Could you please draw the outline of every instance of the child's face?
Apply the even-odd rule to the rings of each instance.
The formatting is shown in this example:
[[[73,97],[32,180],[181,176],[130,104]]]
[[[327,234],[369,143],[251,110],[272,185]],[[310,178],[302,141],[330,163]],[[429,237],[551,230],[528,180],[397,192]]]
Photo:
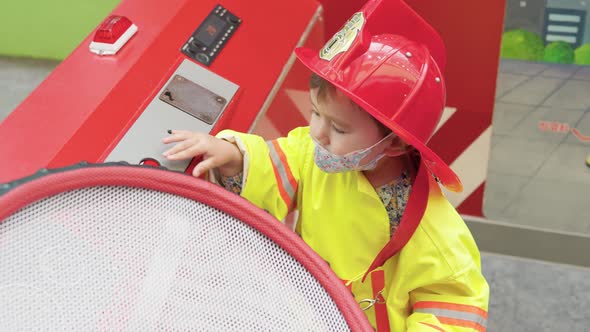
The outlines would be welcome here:
[[[367,113],[358,107],[346,96],[338,90],[331,91],[318,100],[318,89],[311,89],[310,91],[312,106],[312,113],[310,123],[310,134],[315,140],[332,153],[339,155],[344,155],[355,150],[362,149],[369,147],[380,141],[384,135],[373,118]]]

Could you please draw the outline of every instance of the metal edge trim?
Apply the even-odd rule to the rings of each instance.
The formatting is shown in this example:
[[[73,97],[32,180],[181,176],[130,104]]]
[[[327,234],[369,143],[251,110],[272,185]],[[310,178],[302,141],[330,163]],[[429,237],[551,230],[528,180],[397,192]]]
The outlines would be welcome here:
[[[473,235],[480,250],[485,252],[549,262],[584,267],[590,267],[590,255],[586,255],[590,250],[590,236],[586,235],[538,228],[522,225],[513,224],[470,216],[462,216]]]

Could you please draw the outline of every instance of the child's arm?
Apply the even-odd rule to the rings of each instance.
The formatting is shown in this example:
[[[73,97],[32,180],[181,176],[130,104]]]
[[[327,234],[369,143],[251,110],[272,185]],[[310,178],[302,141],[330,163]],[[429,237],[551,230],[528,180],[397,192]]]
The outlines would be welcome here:
[[[241,183],[234,183],[231,190],[281,220],[294,208],[304,154],[305,146],[304,142],[308,135],[308,128],[299,128],[292,131],[289,136],[266,142],[262,137],[228,130],[222,131],[215,137],[206,134],[183,131],[171,131],[172,135],[164,139],[163,143],[178,143],[163,154],[169,159],[174,160],[191,158],[202,154],[203,160],[194,169],[193,173],[196,177],[210,170],[217,169],[222,180],[241,181]]]
[[[306,147],[310,144],[308,128],[296,128],[287,137],[283,137],[270,141],[266,141],[260,136],[241,133],[229,130],[220,132],[216,136],[232,143],[239,148],[243,156],[243,172],[241,178],[241,186],[234,186],[240,191],[240,195],[259,207],[267,211],[280,221],[295,207],[301,172],[305,159]],[[238,180],[240,177],[233,177],[232,181]],[[227,174],[222,180],[228,180]]]
[[[467,268],[449,279],[435,282],[410,292],[410,300],[413,312],[409,317],[406,323],[409,332],[417,332],[452,331],[456,332],[473,331],[485,331],[486,327],[489,296],[489,290],[488,285],[478,267],[474,264],[471,268]]]

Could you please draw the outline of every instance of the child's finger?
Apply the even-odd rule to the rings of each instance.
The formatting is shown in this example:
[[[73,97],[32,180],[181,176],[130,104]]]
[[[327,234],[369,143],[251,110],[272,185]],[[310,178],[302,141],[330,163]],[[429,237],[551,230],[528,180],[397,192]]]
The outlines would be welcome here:
[[[198,177],[203,174],[214,168],[215,168],[221,165],[219,165],[219,161],[215,158],[209,158],[202,161],[195,166],[193,170],[193,176]]]
[[[186,140],[177,144],[168,150],[163,153],[163,155],[167,157],[170,156],[174,155],[196,144],[198,142],[191,141],[186,141]]]
[[[162,141],[165,144],[167,144],[182,141],[186,139],[186,138],[179,135],[171,135],[163,138]]]
[[[191,158],[196,156],[201,155],[207,152],[207,147],[203,144],[197,144],[195,145],[190,145],[178,151],[166,155],[167,158],[173,160],[179,160]],[[180,143],[178,144],[182,144],[184,143]]]

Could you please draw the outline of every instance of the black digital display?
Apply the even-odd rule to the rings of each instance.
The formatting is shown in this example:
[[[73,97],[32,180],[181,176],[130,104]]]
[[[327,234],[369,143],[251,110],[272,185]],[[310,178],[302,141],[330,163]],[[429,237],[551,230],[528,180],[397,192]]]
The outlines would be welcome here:
[[[181,48],[181,52],[187,56],[201,63],[208,67],[212,62],[222,51],[226,44],[235,33],[242,22],[240,18],[232,13],[222,6],[217,4],[205,19],[199,24],[197,28]]]
[[[214,42],[221,33],[223,33],[227,25],[226,21],[217,16],[209,16],[204,22],[201,26],[195,37],[199,42],[208,47]]]

